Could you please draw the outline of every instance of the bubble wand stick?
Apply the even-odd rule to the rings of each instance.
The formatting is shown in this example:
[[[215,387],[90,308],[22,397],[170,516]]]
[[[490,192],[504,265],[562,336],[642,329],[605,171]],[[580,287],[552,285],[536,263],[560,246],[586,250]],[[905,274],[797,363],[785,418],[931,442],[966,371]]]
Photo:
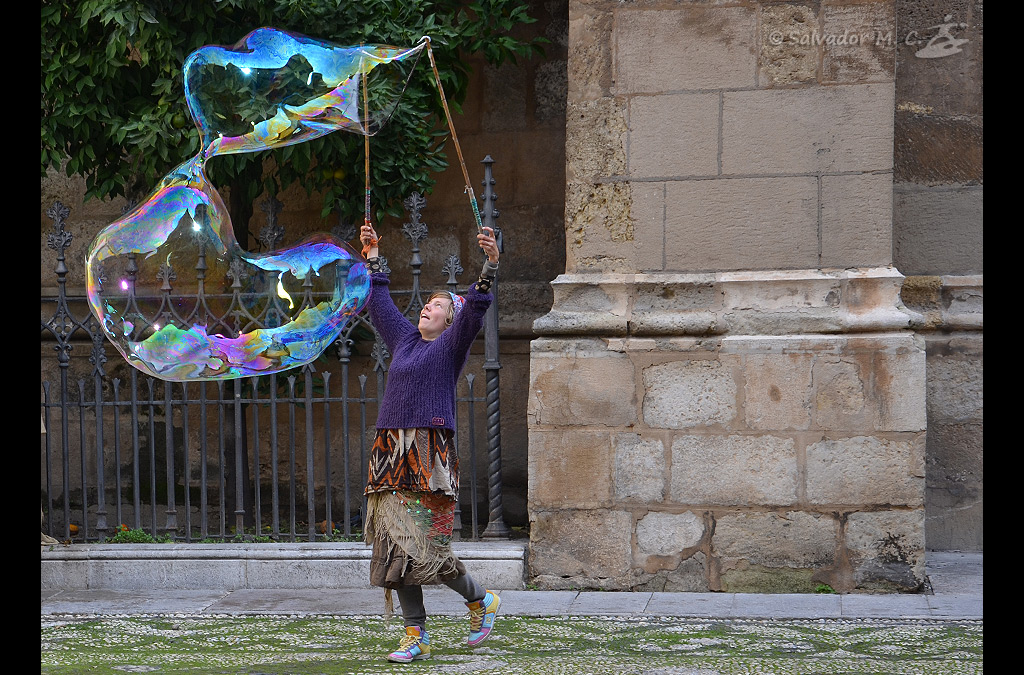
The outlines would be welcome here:
[[[464,177],[466,192],[469,196],[478,232],[483,232],[480,214],[474,191],[471,184],[451,116],[433,54],[429,35],[420,39],[427,42],[427,51],[443,107]]]

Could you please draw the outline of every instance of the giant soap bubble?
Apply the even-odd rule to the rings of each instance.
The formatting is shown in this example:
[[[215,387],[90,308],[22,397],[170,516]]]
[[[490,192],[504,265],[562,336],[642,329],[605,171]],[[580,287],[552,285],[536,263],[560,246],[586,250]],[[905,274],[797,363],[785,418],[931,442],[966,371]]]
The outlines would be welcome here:
[[[105,334],[130,364],[150,375],[169,381],[220,380],[279,372],[312,361],[337,338],[350,318],[364,307],[371,291],[365,261],[347,243],[327,233],[316,234],[286,249],[256,255],[242,249],[234,237],[228,210],[206,176],[205,163],[217,155],[272,149],[311,140],[340,129],[371,136],[383,126],[394,111],[425,41],[407,50],[379,44],[344,47],[271,28],[256,29],[232,47],[206,46],[190,54],[183,67],[187,104],[200,132],[201,146],[197,155],[170,171],[142,203],[97,234],[87,253],[87,291],[89,303]]]

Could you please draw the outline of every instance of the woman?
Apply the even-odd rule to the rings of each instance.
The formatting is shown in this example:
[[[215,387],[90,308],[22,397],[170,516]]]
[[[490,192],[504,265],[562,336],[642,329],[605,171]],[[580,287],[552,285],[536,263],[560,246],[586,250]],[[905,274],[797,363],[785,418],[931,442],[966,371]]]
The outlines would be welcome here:
[[[386,588],[386,611],[392,612],[391,589],[398,593],[406,631],[397,650],[387,655],[389,661],[404,662],[430,658],[430,646],[421,586],[443,583],[462,595],[470,611],[469,646],[476,646],[489,636],[501,601],[497,594],[480,586],[451,551],[451,540],[459,488],[458,459],[454,444],[454,411],[457,382],[492,299],[489,289],[497,271],[499,252],[491,227],[477,234],[477,242],[487,255],[480,277],[470,288],[465,297],[446,292],[433,293],[421,311],[415,328],[394,304],[389,293],[389,279],[380,266],[377,235],[371,225],[363,225],[360,236],[371,274],[370,319],[392,355],[387,386],[378,414],[376,435],[369,459],[365,540],[373,545],[370,575],[371,584]]]

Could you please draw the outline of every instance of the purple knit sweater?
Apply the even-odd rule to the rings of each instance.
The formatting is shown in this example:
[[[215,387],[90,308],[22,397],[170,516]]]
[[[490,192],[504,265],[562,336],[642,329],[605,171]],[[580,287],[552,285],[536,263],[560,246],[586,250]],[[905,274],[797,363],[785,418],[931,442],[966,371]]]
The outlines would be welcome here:
[[[371,321],[392,355],[386,388],[376,423],[377,429],[426,428],[444,428],[454,430],[454,409],[457,381],[467,361],[470,348],[482,326],[485,313],[492,301],[492,294],[479,292],[474,283],[465,295],[466,303],[451,325],[434,341],[424,341],[419,331],[396,307],[389,293],[389,278],[384,273],[373,273],[371,277],[371,294],[368,306]]]

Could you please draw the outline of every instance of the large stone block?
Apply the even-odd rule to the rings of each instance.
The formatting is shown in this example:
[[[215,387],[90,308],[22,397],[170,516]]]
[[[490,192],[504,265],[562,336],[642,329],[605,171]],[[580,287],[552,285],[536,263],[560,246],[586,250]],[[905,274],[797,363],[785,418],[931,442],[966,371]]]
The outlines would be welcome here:
[[[624,99],[603,98],[595,100],[579,101],[568,100],[566,114],[566,180],[588,182],[599,178],[626,174],[626,161],[625,142],[628,132]]]
[[[802,4],[780,3],[764,3],[759,6],[759,83],[762,87],[783,86],[816,81],[821,60],[822,44],[811,41],[811,35],[819,27],[818,7]]]
[[[848,83],[893,81],[895,76],[896,47],[895,43],[896,23],[894,2],[871,2],[835,5],[827,4],[822,6],[822,29],[823,45],[821,83]]]
[[[957,353],[955,349],[947,347],[930,353],[927,362],[927,402],[928,420],[936,422],[964,422],[979,421],[983,419],[983,357],[978,353],[965,352]]]
[[[534,575],[541,574],[556,577],[612,577],[626,575],[631,569],[633,517],[627,512],[601,509],[596,511],[576,510],[550,511],[531,510],[530,549],[530,567]]]
[[[894,188],[893,227],[894,263],[905,275],[983,274],[983,186],[923,186],[898,182]]]
[[[646,578],[641,578],[631,590],[646,592],[689,592],[704,593],[710,591],[708,576],[707,556],[699,551],[690,557],[681,561],[674,568],[662,568],[653,572]]]
[[[651,191],[659,202],[663,187],[656,184],[613,182],[592,184],[570,182],[566,188],[567,241],[566,254],[566,269],[575,272],[631,273],[640,268],[659,268],[663,265],[662,243],[663,237],[660,213],[642,208],[639,218],[642,240],[638,241],[635,226],[638,220],[633,213],[634,203]],[[634,196],[634,185],[642,191],[639,196]]]
[[[718,316],[722,300],[722,291],[715,283],[715,277],[711,274],[653,274],[649,275],[637,275],[634,280],[632,309],[629,320],[630,332],[636,335],[652,335],[667,336],[716,334],[722,332],[721,323]]]
[[[756,506],[792,505],[797,501],[798,475],[797,453],[793,439],[767,435],[722,436],[718,435],[678,436],[672,443],[671,460],[670,501],[681,504]]]
[[[611,95],[613,76],[612,66],[613,24],[613,13],[596,6],[573,3],[569,10],[568,39],[573,48],[568,50],[568,61],[567,66],[568,76],[567,97],[569,101],[595,100]]]
[[[639,519],[636,526],[637,544],[640,553],[646,555],[675,555],[686,549],[694,547],[701,543],[705,530],[703,518],[698,514],[689,511],[679,514],[651,512]]]
[[[535,332],[542,335],[598,335],[604,337],[625,335],[628,331],[628,322],[631,281],[634,275],[617,273],[581,274],[562,274],[551,282],[554,299],[551,312],[535,321],[533,327]],[[530,348],[536,352],[551,355],[555,353],[568,353],[575,349],[570,341],[535,341]],[[597,342],[591,339],[584,348],[590,350]]]
[[[981,115],[983,111],[983,0],[933,0],[929,2],[898,2],[895,7],[897,15],[898,101],[911,103],[938,115]],[[945,55],[937,58],[925,50],[946,49]],[[940,39],[929,45],[944,29],[949,35],[948,42]]]
[[[749,269],[780,269],[813,268],[818,266],[818,186],[815,177],[793,177],[763,178],[757,177],[722,180],[691,180],[673,181],[666,184],[665,248],[666,269],[692,272]],[[758,141],[750,139],[743,152],[750,153]]]
[[[746,425],[752,429],[763,430],[804,430],[810,427],[812,390],[811,377],[814,356],[806,353],[783,353],[779,354],[750,354],[744,358],[744,412]]]
[[[923,508],[904,511],[857,512],[849,514],[845,528],[845,544],[857,589],[891,592],[913,592],[920,589],[925,579],[925,541],[924,532],[925,514]]]
[[[825,430],[854,432],[866,430],[909,432],[923,431],[926,427],[925,403],[922,394],[925,383],[924,350],[910,337],[892,338],[851,338],[846,340],[842,355],[821,356],[813,367],[814,396],[812,428]]]
[[[892,264],[892,216],[893,190],[892,175],[888,173],[827,176],[821,177],[821,266],[838,268],[883,266]]]
[[[529,435],[530,452],[528,458],[528,494],[532,506],[543,509],[558,508],[593,508],[610,505],[612,501],[612,477],[613,457],[610,433],[583,430],[561,431],[545,431],[533,429]]]
[[[905,440],[896,440],[866,436],[825,440],[810,445],[806,451],[806,493],[808,502],[821,505],[869,506],[892,505],[917,507],[923,505],[925,478],[924,453],[924,433]]]
[[[676,429],[729,424],[737,414],[737,386],[733,371],[720,361],[696,359],[676,361],[647,367],[643,371],[644,394],[642,408],[644,423],[653,428]]]
[[[928,185],[944,184],[949,185],[980,184],[983,180],[983,120],[979,117],[924,115],[912,110],[898,110],[895,114],[894,126],[895,142],[895,178],[897,182],[909,182]]]
[[[665,183],[657,182],[630,182],[631,199],[630,214],[632,222],[635,270],[640,272],[649,271],[662,271],[666,266],[665,251],[666,230],[665,225]]]
[[[926,517],[926,540],[929,550],[983,551],[983,430],[979,424],[930,425],[928,436],[927,484],[925,501]]]
[[[729,592],[810,592],[813,588],[813,576],[815,571],[835,564],[838,549],[839,525],[832,517],[823,514],[790,511],[785,513],[745,513],[717,515],[713,540],[713,553],[720,566],[721,590]]]
[[[636,96],[631,98],[629,106],[628,170],[631,178],[655,178],[718,174],[719,93],[695,93],[691,94],[665,94],[654,96]]]
[[[754,86],[757,66],[756,29],[756,11],[749,7],[713,7],[689,6],[681,9],[631,9],[617,11],[615,30],[615,85],[619,93],[653,93],[670,91],[725,88]]]
[[[854,171],[886,171],[893,167],[893,117],[894,101],[893,84],[873,84],[772,90],[728,91],[723,94],[722,175],[778,173],[793,174],[815,174]]]
[[[668,470],[664,443],[660,439],[654,438],[648,439],[638,434],[616,434],[613,439],[614,449],[614,496],[616,500],[656,504],[662,502],[665,495]]]
[[[607,427],[629,426],[637,420],[634,366],[628,356],[605,349],[580,349],[571,341],[561,342],[565,352],[539,351],[535,348],[552,347],[550,342],[545,345],[536,345],[531,358],[529,418],[534,426]]]

